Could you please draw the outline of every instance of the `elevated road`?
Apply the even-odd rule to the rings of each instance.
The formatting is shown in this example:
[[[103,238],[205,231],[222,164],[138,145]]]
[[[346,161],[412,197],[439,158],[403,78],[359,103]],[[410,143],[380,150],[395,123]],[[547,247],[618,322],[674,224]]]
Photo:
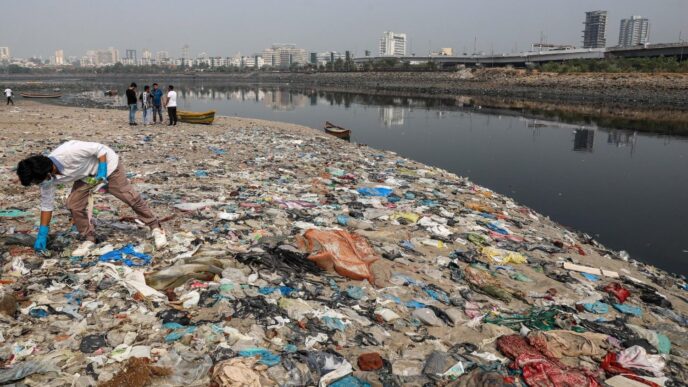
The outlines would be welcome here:
[[[612,57],[649,57],[672,56],[682,60],[688,59],[688,43],[678,43],[674,44],[661,44],[623,48],[581,49],[552,50],[546,51],[513,53],[490,55],[444,56],[371,57],[354,58],[354,62],[359,65],[389,58],[395,58],[402,62],[419,63],[433,62],[442,67],[449,67],[458,65],[475,66],[508,66],[523,67],[529,64],[540,64],[550,62],[560,62],[577,59],[600,59]]]

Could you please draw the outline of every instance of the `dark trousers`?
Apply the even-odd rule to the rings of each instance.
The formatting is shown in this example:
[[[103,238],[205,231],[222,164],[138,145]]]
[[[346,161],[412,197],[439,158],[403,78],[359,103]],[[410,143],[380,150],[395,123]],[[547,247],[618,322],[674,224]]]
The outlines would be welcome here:
[[[7,104],[8,106],[11,102],[12,105],[14,105],[14,101],[13,103],[12,97],[7,97]]]
[[[175,107],[168,107],[169,125],[176,125],[177,123],[177,108]]]
[[[153,108],[153,121],[154,123],[157,122],[156,117],[156,113],[158,117],[159,115],[159,120],[161,123],[163,122],[162,107],[161,105],[154,105]]]

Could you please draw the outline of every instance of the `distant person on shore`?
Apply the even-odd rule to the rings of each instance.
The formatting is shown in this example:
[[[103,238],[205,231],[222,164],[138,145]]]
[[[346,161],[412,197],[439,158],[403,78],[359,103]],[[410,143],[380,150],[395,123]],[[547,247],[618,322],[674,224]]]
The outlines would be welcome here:
[[[86,256],[96,241],[95,230],[87,209],[90,194],[95,184],[104,183],[108,192],[131,207],[141,220],[151,228],[156,248],[160,249],[167,244],[165,233],[161,228],[159,220],[151,210],[146,202],[130,183],[124,165],[118,154],[108,146],[98,143],[72,140],[64,143],[47,155],[34,155],[19,162],[16,172],[23,186],[39,185],[41,194],[40,207],[40,225],[34,248],[38,253],[47,250],[47,241],[52,213],[54,209],[54,200],[57,186],[68,183],[73,183],[72,190],[66,201],[66,206],[70,210],[73,221],[79,233],[85,240],[77,249],[72,252],[72,256]]]
[[[14,107],[14,103],[12,99],[13,93],[13,92],[9,87],[4,90],[4,93],[7,98],[7,102],[6,105],[8,105],[11,103]]]
[[[129,125],[137,125],[135,118],[136,113],[137,109],[137,99],[136,90],[137,86],[136,83],[132,82],[127,90],[126,89],[127,104],[129,108]]]
[[[140,98],[142,108],[143,120],[143,126],[152,124],[151,119],[153,104],[153,99],[152,95],[150,91],[150,86],[146,85],[144,87],[144,91],[141,93]]]
[[[156,124],[156,113],[159,117],[160,124],[163,124],[162,105],[162,100],[163,92],[159,88],[158,83],[153,83],[153,89],[151,93],[153,98],[153,123]]]
[[[174,90],[174,86],[169,84],[166,102],[166,107],[168,111],[169,121],[168,127],[173,125],[176,126],[177,122],[177,94]]]

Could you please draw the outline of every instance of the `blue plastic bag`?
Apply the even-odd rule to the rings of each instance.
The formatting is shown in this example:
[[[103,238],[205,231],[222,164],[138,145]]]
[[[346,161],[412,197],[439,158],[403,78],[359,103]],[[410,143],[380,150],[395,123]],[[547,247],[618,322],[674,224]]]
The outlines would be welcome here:
[[[624,313],[625,314],[629,314],[635,316],[640,316],[642,315],[642,311],[640,307],[637,307],[625,304],[613,304],[613,307],[620,312]]]
[[[272,353],[268,350],[263,348],[248,348],[243,350],[239,351],[239,355],[245,357],[249,357],[260,356],[259,363],[266,365],[270,367],[279,364],[281,361],[281,356]]]
[[[385,187],[379,186],[381,187],[368,187],[358,188],[357,191],[363,196],[375,196],[386,197],[390,195],[393,191],[391,188]]]
[[[122,248],[109,252],[100,256],[99,261],[102,262],[121,262],[130,267],[135,266],[144,266],[150,264],[152,257],[149,255],[137,252],[131,244],[130,244]],[[125,257],[130,255],[138,260],[136,261]]]

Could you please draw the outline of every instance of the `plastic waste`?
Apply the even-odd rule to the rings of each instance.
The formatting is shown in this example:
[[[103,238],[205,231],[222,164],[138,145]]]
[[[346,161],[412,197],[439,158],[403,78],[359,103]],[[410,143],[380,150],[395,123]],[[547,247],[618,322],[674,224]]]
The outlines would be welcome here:
[[[363,196],[375,196],[386,197],[393,193],[393,189],[389,187],[380,186],[376,187],[366,187],[357,189],[358,193]]]
[[[149,265],[152,259],[152,256],[138,252],[134,248],[132,245],[128,245],[120,249],[114,250],[105,254],[101,255],[99,259],[100,262],[121,262],[127,266],[145,266]],[[129,256],[135,258],[136,260],[130,258],[126,258]]]
[[[364,238],[358,235],[339,230],[329,231],[310,229],[303,234],[301,243],[306,251],[310,253],[308,259],[314,261],[320,268],[330,271],[335,271],[341,275],[356,280],[367,280],[373,284],[374,277],[370,267],[372,263],[380,259]]]

